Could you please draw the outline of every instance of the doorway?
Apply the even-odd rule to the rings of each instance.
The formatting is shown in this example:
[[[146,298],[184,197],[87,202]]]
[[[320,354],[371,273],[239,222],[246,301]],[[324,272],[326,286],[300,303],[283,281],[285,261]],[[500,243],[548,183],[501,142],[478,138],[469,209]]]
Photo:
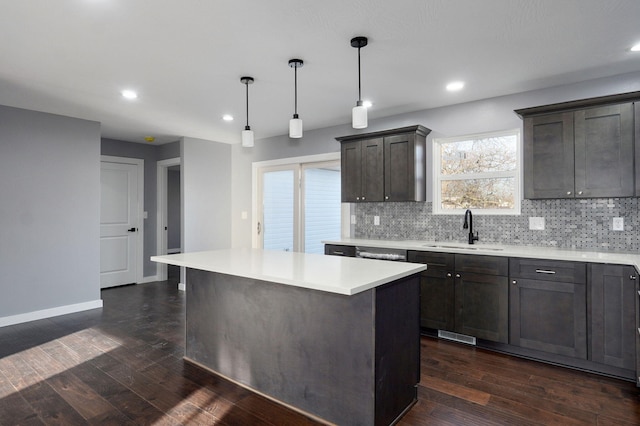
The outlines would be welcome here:
[[[158,219],[157,238],[157,255],[173,254],[182,252],[182,224],[181,181],[181,161],[178,157],[157,162],[157,214]],[[178,267],[157,263],[157,276],[159,281],[170,280],[180,282],[180,271]]]
[[[142,282],[142,269],[144,224],[142,220],[143,214],[144,160],[120,157],[101,156],[100,233],[100,278],[101,288],[105,288],[134,283]]]

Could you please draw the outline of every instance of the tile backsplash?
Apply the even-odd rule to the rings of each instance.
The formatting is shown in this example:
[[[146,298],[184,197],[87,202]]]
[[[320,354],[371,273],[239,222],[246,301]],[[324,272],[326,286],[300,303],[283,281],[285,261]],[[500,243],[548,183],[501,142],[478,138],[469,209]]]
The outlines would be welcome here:
[[[564,199],[542,200],[522,200],[521,215],[486,215],[474,214],[473,219],[474,230],[479,233],[480,243],[513,244],[574,249],[639,252],[640,248],[640,229],[639,198],[609,198],[569,200]],[[463,215],[432,215],[432,203],[361,203],[353,205],[356,218],[353,238],[466,242],[468,231],[463,229]],[[529,230],[529,217],[543,217],[545,221],[545,230]],[[612,231],[612,223],[614,217],[624,218],[624,231]],[[381,225],[374,225],[374,216],[379,216]]]

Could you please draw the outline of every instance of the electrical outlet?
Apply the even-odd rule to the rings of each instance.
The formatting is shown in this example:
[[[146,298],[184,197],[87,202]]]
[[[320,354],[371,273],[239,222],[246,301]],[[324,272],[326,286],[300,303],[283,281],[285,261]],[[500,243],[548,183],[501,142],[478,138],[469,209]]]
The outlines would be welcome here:
[[[350,218],[350,223],[352,224],[356,224],[356,215],[351,215]]]
[[[612,229],[615,231],[623,231],[624,229],[624,218],[622,217],[614,217],[612,221]]]
[[[374,225],[379,226],[380,224],[380,217],[378,216],[374,216]]]
[[[543,217],[529,217],[529,229],[532,230],[544,230],[545,228],[545,218]]]

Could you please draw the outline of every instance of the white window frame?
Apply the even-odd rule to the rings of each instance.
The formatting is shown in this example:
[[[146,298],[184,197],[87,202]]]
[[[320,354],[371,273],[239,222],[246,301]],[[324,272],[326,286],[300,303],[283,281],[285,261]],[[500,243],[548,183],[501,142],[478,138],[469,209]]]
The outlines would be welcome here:
[[[340,152],[330,153],[263,161],[252,163],[252,248],[262,248],[262,234],[257,232],[258,226],[262,224],[262,209],[260,205],[262,183],[261,181],[262,171],[293,169],[298,168],[297,177],[299,181],[303,168],[316,166],[321,163],[340,161],[341,156]],[[341,238],[348,238],[350,235],[349,216],[350,218],[350,203],[341,203]],[[300,236],[304,233],[304,225],[303,220],[296,220],[297,235]],[[296,218],[300,217],[304,217],[304,212],[299,211],[299,198],[296,204],[294,214]],[[294,240],[295,247],[301,247],[301,239]]]
[[[433,174],[433,192],[432,213],[439,215],[458,215],[465,212],[465,209],[441,209],[441,203],[442,199],[441,195],[441,184],[443,180],[466,180],[488,178],[502,178],[507,177],[515,179],[514,184],[514,207],[511,209],[483,209],[477,208],[473,209],[473,214],[486,215],[521,215],[522,171],[522,141],[520,128],[506,130],[489,132],[445,138],[434,138],[432,142]],[[517,162],[516,169],[512,171],[477,173],[454,176],[444,176],[440,174],[441,166],[440,147],[444,144],[464,141],[474,139],[480,139],[500,136],[516,136],[516,154]]]

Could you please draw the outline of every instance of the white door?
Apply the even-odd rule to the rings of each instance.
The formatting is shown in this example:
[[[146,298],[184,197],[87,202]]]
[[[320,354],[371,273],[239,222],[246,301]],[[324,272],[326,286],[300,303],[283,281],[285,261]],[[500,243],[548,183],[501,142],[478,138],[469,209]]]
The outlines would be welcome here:
[[[138,227],[138,166],[134,164],[129,164],[106,162],[101,162],[101,222],[100,237],[101,259],[101,288],[111,287],[136,282]]]

